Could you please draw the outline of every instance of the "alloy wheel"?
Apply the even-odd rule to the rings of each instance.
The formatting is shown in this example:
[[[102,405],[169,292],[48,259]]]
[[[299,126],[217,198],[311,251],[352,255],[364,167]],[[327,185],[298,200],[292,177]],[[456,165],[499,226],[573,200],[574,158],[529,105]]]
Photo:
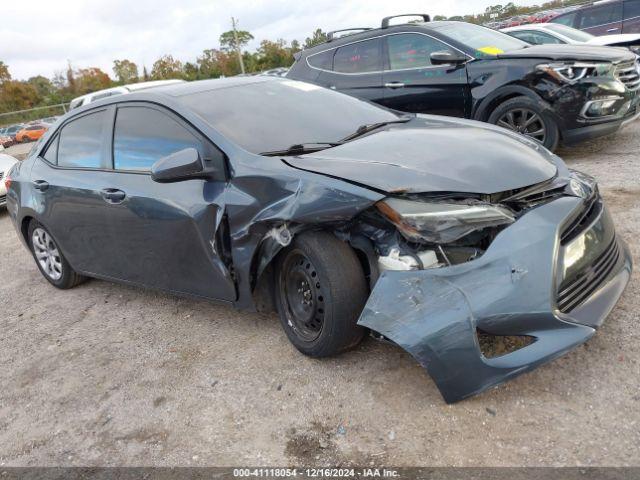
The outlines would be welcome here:
[[[547,133],[545,123],[541,116],[537,113],[531,110],[522,108],[507,111],[498,121],[497,125],[527,136],[543,144],[546,142]]]
[[[35,257],[43,272],[53,281],[58,281],[62,276],[62,260],[58,248],[49,234],[43,228],[35,228],[32,234],[32,243]]]
[[[281,281],[280,285],[282,296],[286,303],[286,315],[288,324],[303,341],[310,342],[315,340],[320,336],[324,323],[324,298],[322,291],[321,281],[313,264],[302,252],[294,251],[288,256],[283,265]]]

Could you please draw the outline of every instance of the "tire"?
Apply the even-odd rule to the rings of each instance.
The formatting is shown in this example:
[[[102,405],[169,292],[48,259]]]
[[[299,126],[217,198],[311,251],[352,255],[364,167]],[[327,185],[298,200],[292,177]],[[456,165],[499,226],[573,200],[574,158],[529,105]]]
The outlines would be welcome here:
[[[28,243],[37,266],[44,278],[54,286],[60,289],[69,289],[74,287],[85,281],[86,277],[80,275],[75,272],[64,257],[57,244],[46,228],[35,220],[32,220],[28,229]],[[41,261],[47,263],[41,257],[48,254],[49,268],[42,264]]]
[[[556,149],[558,145],[560,137],[558,124],[552,116],[534,100],[525,96],[520,96],[508,100],[499,105],[489,116],[488,122],[517,132],[525,135],[539,142],[548,149],[552,151]],[[542,128],[544,130],[544,134],[535,136],[530,133],[540,132]],[[529,120],[531,124],[523,128]]]
[[[30,138],[26,135],[22,137],[21,142],[22,143],[28,143],[30,142]]]
[[[358,345],[364,336],[365,329],[356,324],[368,297],[368,290],[364,273],[356,254],[349,245],[339,240],[331,234],[323,232],[309,232],[296,237],[290,246],[279,255],[276,261],[275,277],[276,281],[276,305],[282,325],[291,343],[303,354],[313,357],[325,357],[335,355]]]

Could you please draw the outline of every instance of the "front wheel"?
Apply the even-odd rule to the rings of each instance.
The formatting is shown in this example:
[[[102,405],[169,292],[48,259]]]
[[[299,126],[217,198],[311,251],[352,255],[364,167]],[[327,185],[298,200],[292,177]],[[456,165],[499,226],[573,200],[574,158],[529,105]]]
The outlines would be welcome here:
[[[535,101],[528,97],[522,96],[510,99],[499,105],[490,115],[488,122],[516,132],[526,136],[538,142],[551,151],[555,150],[559,142],[559,129],[557,123],[550,114]]]
[[[355,346],[362,340],[365,330],[357,325],[357,321],[366,301],[368,294],[365,276],[356,254],[350,246],[329,233],[321,232],[309,232],[297,236],[290,246],[279,255],[276,265],[276,303],[281,322],[289,339],[296,348],[304,354],[313,357],[324,357],[337,354]]]

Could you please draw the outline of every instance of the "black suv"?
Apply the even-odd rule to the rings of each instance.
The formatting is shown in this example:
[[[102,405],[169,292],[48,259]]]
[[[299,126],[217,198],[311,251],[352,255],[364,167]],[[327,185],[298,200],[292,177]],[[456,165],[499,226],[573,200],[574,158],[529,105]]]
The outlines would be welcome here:
[[[531,45],[491,29],[463,22],[443,21],[429,22],[429,15],[421,15],[423,22],[389,26],[390,17],[384,18],[381,28],[368,29],[336,38],[336,32],[329,33],[328,41],[298,54],[296,60],[286,77],[313,83],[366,99],[397,110],[419,113],[428,113],[462,117],[489,122],[527,135],[553,150],[560,142],[568,144],[615,132],[622,125],[640,116],[639,98],[640,68],[635,55],[628,50],[609,47],[566,45]]]

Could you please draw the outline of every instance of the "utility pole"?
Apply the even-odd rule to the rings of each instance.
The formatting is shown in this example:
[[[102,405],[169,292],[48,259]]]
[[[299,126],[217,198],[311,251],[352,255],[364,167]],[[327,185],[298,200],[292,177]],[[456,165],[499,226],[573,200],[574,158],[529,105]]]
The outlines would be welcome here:
[[[235,47],[239,62],[242,74],[245,74],[245,69],[241,51],[239,43],[238,38],[236,27],[236,20],[232,17],[231,17],[233,32],[235,43]]]

